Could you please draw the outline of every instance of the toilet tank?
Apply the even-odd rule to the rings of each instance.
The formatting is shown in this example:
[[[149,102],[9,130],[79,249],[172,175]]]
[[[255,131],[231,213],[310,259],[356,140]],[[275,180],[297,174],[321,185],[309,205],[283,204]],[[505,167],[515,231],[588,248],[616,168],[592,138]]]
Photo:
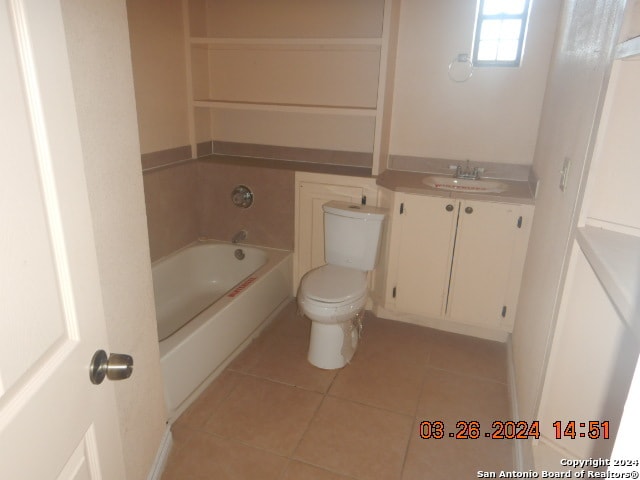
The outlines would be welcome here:
[[[337,201],[331,201],[323,205],[324,217],[325,261],[329,264],[342,266],[366,271],[373,270],[377,262],[382,230],[387,209]]]

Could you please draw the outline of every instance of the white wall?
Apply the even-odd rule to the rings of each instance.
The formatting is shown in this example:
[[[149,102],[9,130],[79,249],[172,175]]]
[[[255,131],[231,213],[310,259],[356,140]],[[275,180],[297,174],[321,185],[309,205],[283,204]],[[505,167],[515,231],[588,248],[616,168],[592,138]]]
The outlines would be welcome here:
[[[458,53],[470,53],[475,20],[476,2],[467,0],[430,1],[426,0],[402,0],[392,119],[390,154],[496,162],[528,165],[532,163],[550,56],[553,45],[557,15],[561,4],[561,0],[533,0],[530,25],[522,66],[518,68],[476,68],[471,78],[463,83],[453,83],[448,76],[448,65]]]
[[[128,381],[116,383],[116,397],[128,480],[145,479],[148,474],[164,432],[166,416],[160,370],[141,170],[125,1],[87,2],[80,0],[64,0],[62,4],[90,202],[110,351],[131,354],[134,359],[134,374]]]
[[[533,168],[540,181],[534,221],[532,229],[513,335],[513,345],[519,419],[536,419],[550,347],[554,332],[569,254],[593,146],[593,137],[602,104],[603,88],[606,84],[610,67],[610,52],[615,39],[624,0],[569,0],[565,3],[554,57],[547,86]],[[559,190],[560,170],[565,158],[571,159],[571,164],[565,191]]]

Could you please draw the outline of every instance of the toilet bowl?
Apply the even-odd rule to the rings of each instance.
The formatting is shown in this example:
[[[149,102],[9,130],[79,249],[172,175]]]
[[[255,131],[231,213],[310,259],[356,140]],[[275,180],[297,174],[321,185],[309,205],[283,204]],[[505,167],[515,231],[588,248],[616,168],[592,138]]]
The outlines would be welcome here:
[[[342,367],[352,359],[360,337],[362,315],[368,296],[367,272],[374,268],[377,259],[380,235],[385,214],[385,209],[341,202],[332,201],[323,205],[324,217],[325,257],[327,264],[307,272],[302,278],[298,292],[298,302],[301,312],[311,320],[311,329],[308,359],[311,364],[324,369],[334,369]]]
[[[356,349],[359,340],[361,315],[367,299],[367,277],[366,272],[333,265],[325,265],[307,273],[302,279],[298,295],[298,306],[312,322],[308,355],[308,361],[319,368],[328,369],[340,368],[350,361]]]

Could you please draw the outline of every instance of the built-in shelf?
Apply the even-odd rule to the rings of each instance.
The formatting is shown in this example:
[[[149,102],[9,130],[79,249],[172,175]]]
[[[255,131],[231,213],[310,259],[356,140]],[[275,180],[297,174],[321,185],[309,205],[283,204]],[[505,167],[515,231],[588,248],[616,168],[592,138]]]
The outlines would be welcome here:
[[[603,287],[623,320],[635,334],[636,339],[640,340],[640,237],[621,233],[597,227],[586,226],[578,229],[577,236],[577,241]]]
[[[326,46],[338,46],[342,47],[357,46],[375,46],[380,47],[382,44],[382,38],[372,38],[368,37],[356,38],[294,38],[290,37],[270,38],[255,38],[251,37],[233,38],[192,37],[190,41],[192,45],[219,46],[248,45],[246,46],[261,45],[276,46],[280,45],[285,46],[315,46],[319,47]]]
[[[367,169],[377,174],[386,168],[392,97],[391,93],[401,0],[341,0],[334,2],[308,2],[303,5],[297,0],[275,0],[256,7],[251,0],[218,1],[214,0],[183,0],[187,13],[184,43],[187,59],[187,70],[190,105],[190,123],[191,147],[195,152],[199,144],[213,141],[246,144],[272,144],[285,148],[304,148],[341,152],[368,152]]]
[[[616,51],[616,59],[625,59],[640,60],[640,36],[637,36],[626,41],[618,44]]]
[[[333,115],[361,116],[366,117],[375,117],[377,112],[375,108],[346,107],[336,106],[302,105],[253,102],[244,102],[217,100],[194,100],[193,107],[218,108],[238,110],[267,111],[274,112],[307,113]]]

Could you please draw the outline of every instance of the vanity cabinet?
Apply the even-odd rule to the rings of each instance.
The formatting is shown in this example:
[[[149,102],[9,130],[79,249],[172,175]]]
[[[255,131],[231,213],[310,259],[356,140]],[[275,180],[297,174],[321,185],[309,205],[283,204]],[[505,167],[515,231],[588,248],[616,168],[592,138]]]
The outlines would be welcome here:
[[[426,196],[401,193],[395,193],[394,198],[394,210],[388,247],[389,267],[385,308],[423,318],[425,324],[437,319],[484,328],[511,331],[517,302],[522,271],[533,213],[533,206],[517,204]]]

